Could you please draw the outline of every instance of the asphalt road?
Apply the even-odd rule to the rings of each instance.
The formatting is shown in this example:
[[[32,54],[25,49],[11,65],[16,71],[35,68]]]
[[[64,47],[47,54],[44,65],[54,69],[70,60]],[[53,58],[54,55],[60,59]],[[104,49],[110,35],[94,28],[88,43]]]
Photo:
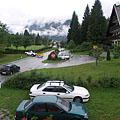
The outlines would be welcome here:
[[[73,55],[73,57],[71,59],[61,63],[42,63],[42,61],[47,59],[48,55],[50,52],[46,52],[48,53],[44,53],[44,57],[43,58],[31,57],[30,57],[16,61],[10,63],[13,63],[21,67],[20,73],[21,72],[27,71],[35,69],[48,68],[52,68],[61,67],[70,66],[83,64],[88,63],[95,62],[95,58],[91,57],[87,55]],[[2,81],[2,82],[8,78],[9,77],[11,76],[4,75],[0,75],[0,81]]]

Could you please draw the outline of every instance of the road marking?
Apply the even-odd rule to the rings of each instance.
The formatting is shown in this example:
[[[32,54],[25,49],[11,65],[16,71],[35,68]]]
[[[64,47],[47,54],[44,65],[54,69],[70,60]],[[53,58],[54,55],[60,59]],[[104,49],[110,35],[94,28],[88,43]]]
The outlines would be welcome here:
[[[46,66],[49,64],[47,63],[45,64],[43,65]]]

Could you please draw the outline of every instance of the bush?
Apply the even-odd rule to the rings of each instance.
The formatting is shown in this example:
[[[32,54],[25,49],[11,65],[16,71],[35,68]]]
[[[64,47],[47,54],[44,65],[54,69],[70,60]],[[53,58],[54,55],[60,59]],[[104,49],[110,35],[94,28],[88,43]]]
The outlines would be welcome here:
[[[106,57],[107,61],[111,60],[110,54],[110,50],[108,48],[107,53],[107,59]]]
[[[120,86],[120,78],[114,77],[110,77],[106,76],[104,77],[98,82],[102,84],[100,85],[104,88],[119,88]]]
[[[79,45],[72,50],[75,52],[79,52],[90,51],[91,50],[93,46],[92,43],[88,42],[84,42],[80,45]]]
[[[32,70],[29,74],[27,73],[25,74],[21,73],[15,76],[10,78],[3,83],[4,86],[12,88],[25,89],[29,89],[33,86],[31,85],[37,84],[41,84],[50,79],[50,77],[48,76],[44,76],[42,73],[38,74],[37,74],[35,70]]]

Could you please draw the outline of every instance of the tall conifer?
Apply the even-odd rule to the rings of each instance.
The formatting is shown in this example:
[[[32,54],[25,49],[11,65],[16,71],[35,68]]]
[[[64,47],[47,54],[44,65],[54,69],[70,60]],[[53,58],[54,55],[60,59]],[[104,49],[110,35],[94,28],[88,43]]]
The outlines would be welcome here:
[[[70,27],[68,31],[67,39],[67,43],[71,41],[69,40],[73,40],[75,43],[76,44],[77,44],[81,43],[81,39],[80,30],[80,25],[78,20],[78,16],[76,14],[74,10],[71,22]]]
[[[87,40],[90,41],[91,41],[96,44],[101,43],[103,43],[105,40],[106,33],[107,23],[106,19],[103,15],[103,13],[101,3],[99,0],[95,0],[95,2],[91,10],[90,21],[89,28],[88,26]]]
[[[85,10],[83,19],[81,27],[81,38],[82,42],[87,41],[86,36],[87,38],[87,33],[89,24],[90,12],[89,6],[87,5]]]

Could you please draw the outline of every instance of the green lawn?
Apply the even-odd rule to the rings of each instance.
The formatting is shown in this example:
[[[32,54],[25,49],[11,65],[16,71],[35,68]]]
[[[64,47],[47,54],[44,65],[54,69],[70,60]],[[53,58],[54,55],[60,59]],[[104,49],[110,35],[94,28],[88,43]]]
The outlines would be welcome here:
[[[32,45],[30,46],[29,46],[25,49],[22,45],[20,48],[19,46],[17,50],[37,50],[41,49],[45,47],[44,45]],[[12,46],[8,48],[12,49],[15,49],[16,50],[16,47],[12,45]]]
[[[91,95],[90,97],[90,101],[86,103],[84,103],[84,105],[87,109],[89,113],[89,120],[117,120],[120,115],[120,101],[119,103],[120,97],[120,89],[113,89],[95,88],[88,88],[89,91]],[[15,115],[15,111],[18,106],[22,100],[29,99],[29,95],[28,97],[29,91],[25,90],[21,90],[5,88],[1,88],[0,91],[0,108],[8,109],[11,113],[13,115]]]
[[[96,82],[95,81],[100,79],[104,76],[119,77],[120,79],[120,59],[112,59],[111,61],[107,61],[99,62],[97,67],[95,63],[91,63],[85,64],[74,66],[59,68],[53,68],[45,69],[41,69],[37,70],[38,73],[42,73],[41,72],[47,75],[50,75],[54,77],[52,78],[56,78],[58,75],[62,80],[63,76],[65,80],[70,80],[70,81],[72,80],[77,81],[79,77],[84,81],[90,76],[92,77],[92,82]]]
[[[89,55],[89,52],[72,52],[73,55]]]
[[[28,97],[29,91],[25,90],[21,90],[6,88],[0,88],[0,108],[8,109],[11,113],[11,114],[15,115],[15,112],[17,107],[20,103],[21,101],[25,99],[29,99],[29,95]]]
[[[4,64],[18,60],[23,58],[28,57],[26,55],[22,54],[2,54],[4,55],[0,55],[0,65]]]
[[[56,63],[65,62],[65,60],[45,60],[41,62],[45,63]]]

